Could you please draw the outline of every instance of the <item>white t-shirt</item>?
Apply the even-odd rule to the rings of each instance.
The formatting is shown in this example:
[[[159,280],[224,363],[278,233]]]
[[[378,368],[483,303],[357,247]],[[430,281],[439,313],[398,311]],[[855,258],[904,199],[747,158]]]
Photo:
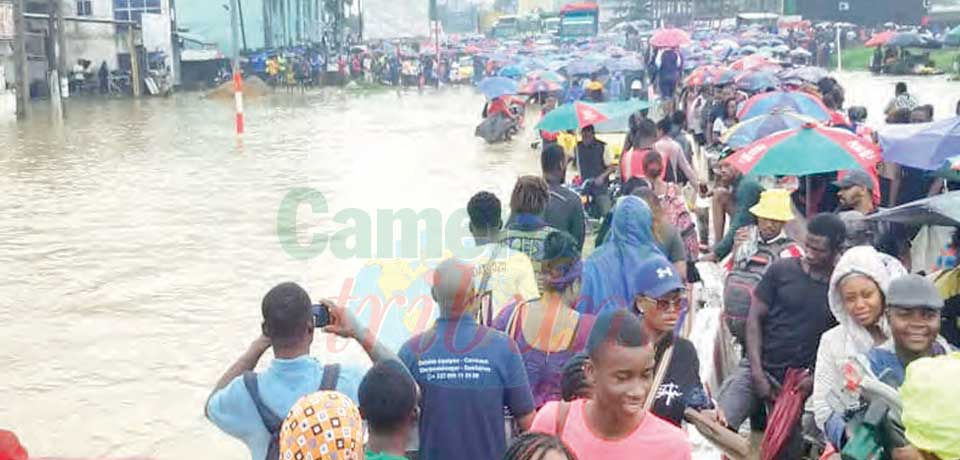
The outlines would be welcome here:
[[[513,250],[499,243],[489,243],[481,247],[482,251],[478,256],[465,260],[474,266],[474,279],[479,296],[484,296],[485,292],[489,292],[492,299],[493,310],[491,318],[495,319],[502,309],[511,303],[539,298],[540,295],[532,263],[527,255],[521,252]],[[488,269],[492,272],[485,288],[480,286]],[[485,304],[487,299],[482,299]]]
[[[719,117],[715,119],[713,126],[713,132],[721,136],[726,133],[729,128],[724,121],[723,117]]]

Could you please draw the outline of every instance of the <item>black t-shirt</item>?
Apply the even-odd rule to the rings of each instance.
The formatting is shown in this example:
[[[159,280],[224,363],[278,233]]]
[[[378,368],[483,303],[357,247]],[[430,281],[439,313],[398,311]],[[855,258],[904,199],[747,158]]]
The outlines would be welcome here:
[[[777,260],[768,269],[755,289],[756,298],[768,305],[768,313],[762,324],[762,361],[764,370],[781,380],[787,368],[814,368],[821,335],[837,324],[830,310],[828,302],[828,280],[815,280],[804,271],[800,259],[790,258]]]
[[[699,375],[699,362],[695,346],[689,341],[682,338],[674,338],[674,348],[668,369],[661,384],[656,391],[652,412],[659,417],[680,427],[683,417],[683,412],[688,407],[696,409],[712,409],[712,403],[704,391]]]
[[[543,218],[549,226],[569,233],[577,242],[578,246],[582,249],[585,236],[585,216],[583,204],[579,195],[562,184],[549,184],[549,200]]]
[[[605,143],[597,140],[589,144],[582,142],[577,143],[577,157],[578,165],[581,175],[584,179],[594,179],[601,175],[607,167],[604,156],[606,147]]]

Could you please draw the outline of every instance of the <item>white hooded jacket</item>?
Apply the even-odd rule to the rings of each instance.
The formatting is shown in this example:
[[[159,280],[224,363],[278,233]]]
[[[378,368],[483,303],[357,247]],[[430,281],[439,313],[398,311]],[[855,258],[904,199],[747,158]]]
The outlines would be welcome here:
[[[839,285],[845,278],[852,274],[864,275],[876,282],[885,297],[891,280],[907,274],[901,263],[893,257],[880,253],[870,246],[859,246],[850,249],[839,259],[831,278],[828,297],[831,310],[839,325],[829,330],[822,336],[817,355],[814,386],[810,400],[817,426],[822,430],[833,410],[830,400],[835,398],[831,395],[840,391],[844,385],[842,367],[850,358],[867,353],[872,348],[878,345],[869,332],[852,318],[845,308]],[[885,315],[881,314],[879,321],[880,328],[886,338],[892,337]]]

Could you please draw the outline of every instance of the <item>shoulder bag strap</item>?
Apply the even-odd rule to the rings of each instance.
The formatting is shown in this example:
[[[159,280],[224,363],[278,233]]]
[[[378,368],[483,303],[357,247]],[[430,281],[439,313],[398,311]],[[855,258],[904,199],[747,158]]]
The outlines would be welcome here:
[[[555,435],[557,438],[562,440],[562,436],[564,431],[568,416],[571,405],[571,403],[566,401],[560,401],[559,403],[556,420],[555,431]]]
[[[479,285],[477,293],[481,296],[481,302],[485,298],[489,300],[486,303],[481,303],[481,322],[482,325],[489,326],[493,324],[493,299],[492,294],[488,295],[487,290],[492,274],[495,262],[500,252],[504,245],[500,243],[492,243],[495,245],[492,249],[490,258],[484,266],[485,271]]]
[[[510,338],[516,340],[518,330],[520,326],[520,318],[522,314],[522,311],[527,304],[527,301],[523,301],[518,303],[511,315],[507,323],[506,332]]]
[[[253,401],[263,423],[272,436],[279,433],[283,420],[278,416],[269,408],[265,405],[260,395],[257,378],[257,374],[251,371],[243,373],[243,381],[248,393]]]
[[[334,391],[336,390],[340,372],[340,363],[333,363],[335,364],[324,365],[322,380],[319,390],[322,391]]]

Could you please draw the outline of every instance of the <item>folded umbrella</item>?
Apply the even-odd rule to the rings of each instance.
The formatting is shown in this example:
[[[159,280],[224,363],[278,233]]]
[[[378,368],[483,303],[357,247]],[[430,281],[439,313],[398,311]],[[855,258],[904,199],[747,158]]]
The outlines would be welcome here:
[[[657,30],[650,38],[650,45],[656,48],[677,48],[691,43],[690,36],[683,30],[671,28]]]
[[[488,77],[478,83],[478,87],[488,100],[495,99],[502,96],[517,94],[518,85],[516,81],[512,79],[503,77]]]
[[[960,117],[958,117],[929,124],[918,132],[906,134],[902,133],[894,134],[880,133],[880,139],[884,160],[905,166],[926,170],[937,170],[943,167],[947,159],[960,153]]]
[[[877,212],[866,219],[870,220],[918,225],[949,226],[960,226],[960,191],[953,191],[933,197],[910,202],[897,207]]]
[[[847,130],[808,123],[800,128],[776,133],[755,142],[739,150],[724,160],[745,174],[764,176],[802,176],[821,173],[855,169],[871,170],[881,158],[872,145],[867,144],[863,139]]]
[[[806,375],[806,371],[797,369],[788,369],[784,381],[780,394],[774,404],[774,409],[769,416],[761,448],[760,460],[773,460],[781,457],[781,451],[790,439],[803,413],[803,407],[806,397],[799,391],[799,384]]]
[[[738,113],[738,118],[742,121],[762,115],[772,113],[777,109],[791,109],[795,112],[823,121],[830,120],[830,112],[821,100],[809,94],[801,92],[784,92],[780,91],[759,94],[748,99]]]

